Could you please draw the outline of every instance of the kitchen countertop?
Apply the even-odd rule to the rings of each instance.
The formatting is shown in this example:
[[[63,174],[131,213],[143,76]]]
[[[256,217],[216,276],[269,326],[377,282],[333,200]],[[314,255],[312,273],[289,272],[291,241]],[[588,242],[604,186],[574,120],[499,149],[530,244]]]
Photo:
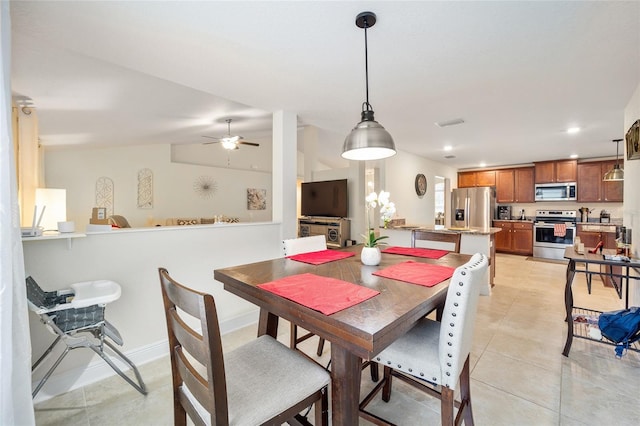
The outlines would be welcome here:
[[[520,219],[493,219],[494,223],[495,221],[506,222],[516,222],[529,223],[533,223],[533,220],[529,219],[522,220]]]
[[[401,226],[391,227],[386,229],[393,230],[400,230],[411,231],[415,229],[426,230],[442,233],[458,233],[462,234],[485,235],[491,235],[503,230],[500,228],[492,227],[488,229],[480,228],[470,228],[466,229],[458,228],[447,228],[441,225],[430,226],[418,225],[399,225]]]

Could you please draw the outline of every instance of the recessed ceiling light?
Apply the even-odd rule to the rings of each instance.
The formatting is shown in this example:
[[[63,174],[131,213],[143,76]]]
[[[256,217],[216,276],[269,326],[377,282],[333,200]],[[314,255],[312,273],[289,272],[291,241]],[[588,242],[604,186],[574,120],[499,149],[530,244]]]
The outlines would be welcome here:
[[[479,166],[480,167],[486,167],[486,163],[485,162],[481,162]]]
[[[572,159],[574,159],[578,158],[578,154],[574,154],[570,155],[571,160]]]
[[[452,151],[452,147],[451,145],[447,145],[443,147],[444,151],[449,152],[447,151]]]
[[[580,127],[571,127],[567,129],[567,133],[569,134],[573,134],[577,133],[581,130]]]

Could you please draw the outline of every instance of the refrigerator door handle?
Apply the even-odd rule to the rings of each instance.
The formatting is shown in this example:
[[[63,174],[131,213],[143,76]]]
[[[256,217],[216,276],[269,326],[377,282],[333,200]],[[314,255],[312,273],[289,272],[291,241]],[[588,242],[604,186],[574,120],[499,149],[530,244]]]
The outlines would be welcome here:
[[[465,228],[468,229],[470,228],[470,197],[466,197],[465,200]]]

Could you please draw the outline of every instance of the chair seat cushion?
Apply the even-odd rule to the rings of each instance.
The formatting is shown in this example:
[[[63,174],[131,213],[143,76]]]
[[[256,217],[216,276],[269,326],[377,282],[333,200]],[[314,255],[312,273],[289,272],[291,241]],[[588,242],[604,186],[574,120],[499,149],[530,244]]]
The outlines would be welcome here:
[[[262,336],[224,355],[230,425],[256,425],[261,424],[306,398],[329,384],[330,376],[328,372],[299,353],[290,349],[269,336]],[[186,388],[185,393],[195,404],[204,419],[209,419],[205,409],[192,397]]]
[[[403,336],[398,339],[380,353],[374,357],[375,361],[383,365],[427,381],[437,384],[442,384],[442,376],[439,357],[440,323],[426,318],[420,321],[415,327]]]

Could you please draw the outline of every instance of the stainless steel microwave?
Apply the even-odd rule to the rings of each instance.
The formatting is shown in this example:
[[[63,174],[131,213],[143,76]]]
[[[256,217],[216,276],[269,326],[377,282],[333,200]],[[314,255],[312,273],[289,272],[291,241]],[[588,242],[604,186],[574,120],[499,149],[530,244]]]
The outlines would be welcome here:
[[[570,182],[566,183],[557,183],[535,184],[535,201],[573,201],[577,199],[577,184],[574,182]]]

